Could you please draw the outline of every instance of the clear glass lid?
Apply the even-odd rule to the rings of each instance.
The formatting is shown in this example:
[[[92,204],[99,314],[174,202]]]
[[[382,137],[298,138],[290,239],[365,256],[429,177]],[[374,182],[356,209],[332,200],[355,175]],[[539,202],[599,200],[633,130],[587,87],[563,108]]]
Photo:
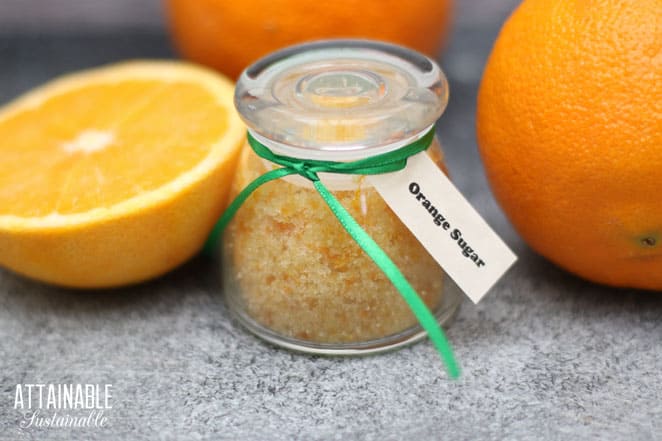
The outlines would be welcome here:
[[[299,150],[310,151],[363,151],[399,143],[417,136],[433,124],[443,114],[448,98],[447,79],[434,61],[420,54],[400,46],[365,40],[327,40],[290,47],[263,58],[245,70],[239,79],[235,92],[235,104],[242,118],[251,130],[262,137]]]

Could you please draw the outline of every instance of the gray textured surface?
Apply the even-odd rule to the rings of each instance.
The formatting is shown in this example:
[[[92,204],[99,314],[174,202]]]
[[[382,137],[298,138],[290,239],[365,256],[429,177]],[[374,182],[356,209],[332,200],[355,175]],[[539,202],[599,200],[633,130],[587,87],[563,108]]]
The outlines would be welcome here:
[[[524,440],[654,440],[662,438],[662,298],[656,294],[604,288],[578,280],[532,254],[510,229],[487,189],[476,152],[473,123],[475,90],[496,26],[478,28],[466,23],[458,27],[443,64],[450,78],[452,98],[439,129],[456,183],[520,256],[520,261],[479,306],[466,303],[448,333],[465,371],[459,382],[447,381],[433,348],[426,342],[394,353],[368,358],[345,359],[308,357],[277,350],[257,340],[228,320],[213,263],[199,258],[159,280],[133,288],[97,293],[80,293],[43,286],[0,270],[0,440],[193,439],[265,440]],[[161,35],[133,34],[126,36],[0,37],[0,103],[58,73],[123,58],[170,55],[167,40]],[[19,412],[12,408],[16,383],[112,383],[114,399],[108,429],[18,429]]]

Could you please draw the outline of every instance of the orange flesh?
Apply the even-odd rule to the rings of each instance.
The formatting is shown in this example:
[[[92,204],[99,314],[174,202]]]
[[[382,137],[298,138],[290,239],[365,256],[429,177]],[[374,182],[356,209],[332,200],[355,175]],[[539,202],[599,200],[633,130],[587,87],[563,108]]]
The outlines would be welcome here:
[[[210,92],[200,85],[179,81],[125,80],[112,83],[90,85],[55,95],[33,109],[25,109],[0,122],[0,151],[3,159],[0,163],[0,215],[12,215],[22,217],[41,217],[54,213],[65,214],[82,213],[98,207],[108,207],[150,190],[156,189],[189,170],[207,156],[213,143],[219,139],[227,129],[227,111]]]

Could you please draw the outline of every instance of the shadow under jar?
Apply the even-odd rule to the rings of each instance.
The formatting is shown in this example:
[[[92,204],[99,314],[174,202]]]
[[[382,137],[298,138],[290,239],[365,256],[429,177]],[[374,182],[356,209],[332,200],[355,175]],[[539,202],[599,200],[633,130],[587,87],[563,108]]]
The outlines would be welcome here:
[[[294,175],[263,184],[245,201],[225,231],[222,245],[224,289],[228,305],[239,321],[258,336],[283,347],[306,352],[326,354],[361,354],[388,350],[418,340],[426,335],[405,301],[380,269],[347,233],[308,179]],[[240,76],[235,94],[235,103],[252,136],[276,154],[290,157],[338,162],[353,161],[395,150],[424,137],[442,114],[448,99],[447,81],[438,66],[428,58],[398,46],[362,40],[330,40],[291,47],[258,61]],[[320,173],[320,178],[350,214],[386,252],[442,324],[450,319],[460,304],[461,295],[449,278],[370,184],[368,176]],[[258,177],[279,166],[257,156],[247,144],[242,152],[233,185],[233,196]],[[436,138],[427,152],[444,171],[443,156]]]

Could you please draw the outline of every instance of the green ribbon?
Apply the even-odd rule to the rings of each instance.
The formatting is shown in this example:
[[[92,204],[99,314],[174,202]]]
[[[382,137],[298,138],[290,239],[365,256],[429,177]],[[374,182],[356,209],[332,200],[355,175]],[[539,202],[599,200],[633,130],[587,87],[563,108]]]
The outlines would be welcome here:
[[[270,171],[258,177],[239,193],[216,224],[205,246],[205,251],[210,254],[220,239],[221,234],[245,200],[260,186],[270,181],[290,175],[299,175],[311,181],[318,192],[347,232],[382,271],[397,289],[412,311],[436,348],[447,368],[450,377],[457,378],[460,372],[451,347],[436,319],[396,265],[323,184],[318,177],[319,172],[361,175],[371,175],[395,172],[404,169],[409,157],[426,150],[434,139],[434,128],[421,138],[397,150],[351,162],[336,162],[295,158],[275,154],[268,148],[257,140],[248,131],[248,142],[257,155],[282,167]]]

